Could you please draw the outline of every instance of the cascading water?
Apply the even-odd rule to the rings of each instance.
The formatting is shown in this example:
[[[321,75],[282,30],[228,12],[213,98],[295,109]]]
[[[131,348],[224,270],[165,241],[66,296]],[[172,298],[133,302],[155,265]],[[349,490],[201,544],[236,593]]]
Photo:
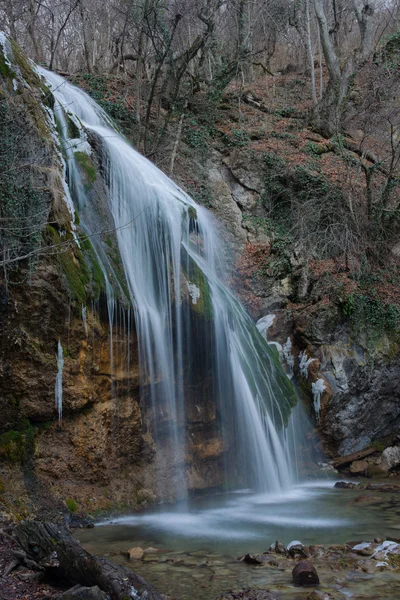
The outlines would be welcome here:
[[[153,435],[156,445],[166,438],[174,466],[173,472],[167,472],[181,496],[186,487],[186,462],[187,444],[185,421],[189,395],[195,394],[201,403],[212,397],[226,445],[226,479],[233,485],[244,485],[260,490],[276,491],[290,486],[293,478],[291,451],[286,425],[295,399],[292,387],[276,358],[239,303],[222,283],[220,276],[224,269],[220,242],[210,213],[198,205],[155,166],[132,148],[113,127],[108,116],[89,96],[57,75],[41,69],[56,98],[54,110],[67,152],[69,184],[80,215],[81,226],[90,236],[101,229],[96,208],[89,205],[76,165],[75,150],[89,151],[87,139],[96,139],[102,150],[102,167],[108,191],[108,198],[136,322],[143,403],[151,405],[153,417]],[[109,302],[114,300],[107,273],[108,265],[99,241],[94,241],[108,287]],[[67,133],[66,113],[70,113],[81,130],[79,141]],[[160,470],[167,465],[159,455]]]

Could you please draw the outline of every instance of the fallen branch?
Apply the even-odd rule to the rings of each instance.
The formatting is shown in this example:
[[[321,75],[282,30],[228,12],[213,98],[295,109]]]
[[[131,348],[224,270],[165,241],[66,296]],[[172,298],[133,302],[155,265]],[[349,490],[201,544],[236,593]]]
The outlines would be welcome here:
[[[27,555],[45,569],[47,573],[72,585],[78,584],[90,587],[98,586],[101,590],[111,595],[113,600],[125,600],[132,598],[151,600],[163,600],[162,596],[155,588],[136,573],[122,566],[117,565],[105,558],[97,557],[84,550],[79,543],[63,528],[51,523],[44,523],[33,521],[27,521],[20,524],[15,530],[16,538]]]
[[[331,463],[335,468],[348,464],[354,461],[359,460],[368,456],[378,451],[374,447],[370,447],[365,449],[342,457],[338,457],[332,460]]]

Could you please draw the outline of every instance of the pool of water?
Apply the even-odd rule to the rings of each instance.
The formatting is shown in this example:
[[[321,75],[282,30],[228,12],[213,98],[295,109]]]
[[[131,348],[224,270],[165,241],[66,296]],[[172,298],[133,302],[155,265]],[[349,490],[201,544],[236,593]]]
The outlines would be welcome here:
[[[277,569],[256,569],[235,560],[240,554],[266,551],[276,539],[286,543],[298,539],[304,544],[332,544],[390,536],[400,537],[400,499],[396,493],[380,493],[376,491],[346,490],[334,488],[334,480],[309,481],[293,488],[290,492],[278,494],[255,494],[247,490],[201,498],[182,504],[152,507],[142,512],[97,523],[95,529],[78,531],[77,536],[85,548],[94,553],[108,555],[117,562],[129,565],[171,597],[180,600],[211,600],[219,593],[227,589],[245,586],[266,587],[271,584],[284,586],[289,578]],[[143,561],[128,562],[123,553],[133,546],[158,549],[158,553],[147,553]],[[400,586],[393,596],[378,596],[390,598],[400,597]]]

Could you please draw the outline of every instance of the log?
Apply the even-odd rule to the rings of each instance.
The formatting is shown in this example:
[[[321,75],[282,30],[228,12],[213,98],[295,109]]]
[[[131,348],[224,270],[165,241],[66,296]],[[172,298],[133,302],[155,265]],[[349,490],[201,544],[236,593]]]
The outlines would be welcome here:
[[[89,587],[97,586],[103,591],[109,594],[113,600],[126,600],[130,598],[138,598],[144,600],[163,600],[163,596],[152,585],[148,583],[138,574],[122,566],[117,565],[105,558],[95,556],[84,550],[78,542],[62,527],[49,522],[25,521],[15,528],[15,535],[20,545],[30,558],[46,569],[49,574],[71,585],[77,584]]]
[[[348,464],[354,461],[359,460],[372,454],[378,451],[374,447],[370,447],[363,450],[355,452],[351,454],[333,459],[330,463],[336,468]]]

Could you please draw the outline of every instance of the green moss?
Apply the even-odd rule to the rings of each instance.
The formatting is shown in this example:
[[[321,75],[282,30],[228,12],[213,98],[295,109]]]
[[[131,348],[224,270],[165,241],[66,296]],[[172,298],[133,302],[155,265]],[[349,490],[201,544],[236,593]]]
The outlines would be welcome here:
[[[24,431],[16,431],[12,430],[0,435],[0,458],[12,463],[24,463],[29,457],[29,453],[33,453],[34,449],[34,429],[30,426]]]
[[[197,313],[208,319],[212,319],[213,313],[211,295],[209,286],[205,276],[201,270],[192,258],[188,256],[188,267],[187,271],[184,271],[185,276],[189,284],[194,284],[200,290],[200,295],[196,302],[191,301],[190,304],[192,310]]]
[[[65,113],[66,123],[67,121],[68,133],[68,137],[71,138],[75,138],[75,139],[80,137],[80,133],[79,129],[73,120],[68,114],[69,113]]]
[[[0,47],[0,76],[5,80],[11,80],[15,77],[15,73],[10,67],[7,63],[2,47]]]
[[[197,211],[195,207],[191,206],[189,206],[188,211],[189,218],[193,220],[197,220]]]
[[[91,160],[90,156],[83,152],[78,151],[74,153],[75,159],[79,166],[82,176],[83,174],[85,190],[87,192],[91,190],[96,179],[96,170],[92,160]]]
[[[72,296],[82,304],[86,304],[87,291],[87,287],[90,283],[90,274],[82,255],[82,254],[77,247],[74,251],[69,250],[64,252],[59,255],[59,261],[61,269],[67,280],[68,286]]]
[[[78,510],[78,506],[77,502],[73,499],[72,498],[68,498],[67,500],[66,498],[66,505],[67,507],[70,512],[74,513]]]

